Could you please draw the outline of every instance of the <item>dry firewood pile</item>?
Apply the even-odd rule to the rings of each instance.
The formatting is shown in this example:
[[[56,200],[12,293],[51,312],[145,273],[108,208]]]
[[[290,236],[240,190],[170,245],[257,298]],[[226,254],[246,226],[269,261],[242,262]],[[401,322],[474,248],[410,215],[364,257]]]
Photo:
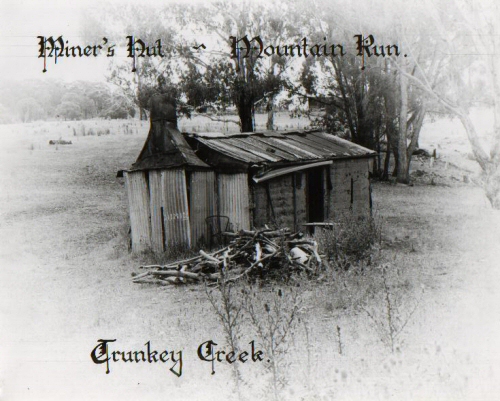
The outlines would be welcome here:
[[[223,280],[227,282],[232,282],[243,278],[276,279],[289,277],[293,272],[301,272],[313,275],[317,273],[322,264],[322,260],[318,252],[318,244],[313,240],[304,237],[302,233],[291,233],[289,229],[267,230],[254,231],[242,230],[237,233],[222,233],[229,240],[229,244],[223,248],[211,253],[200,250],[198,256],[164,265],[149,265],[139,267],[144,271],[133,276],[133,283],[155,283],[165,285],[208,281],[214,283]]]

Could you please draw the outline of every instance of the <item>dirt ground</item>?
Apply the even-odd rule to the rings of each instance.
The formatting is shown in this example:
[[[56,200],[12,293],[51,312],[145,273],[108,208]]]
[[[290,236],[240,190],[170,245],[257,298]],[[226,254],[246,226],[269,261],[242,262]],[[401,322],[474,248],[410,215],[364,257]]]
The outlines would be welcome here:
[[[135,121],[97,121],[51,122],[0,126],[0,400],[229,399],[234,393],[229,365],[220,363],[212,376],[210,363],[200,361],[195,353],[199,344],[210,339],[223,346],[225,339],[201,286],[163,287],[133,284],[129,279],[145,259],[128,253],[127,199],[122,179],[116,177],[116,171],[129,166],[137,158],[149,125]],[[496,400],[500,391],[500,212],[491,209],[479,185],[477,165],[468,158],[467,142],[455,121],[439,121],[427,124],[420,145],[438,151],[439,160],[415,159],[413,166],[415,186],[373,183],[374,210],[384,232],[377,259],[386,266],[393,303],[399,307],[392,317],[404,326],[392,352],[385,331],[386,310],[380,284],[381,268],[363,276],[339,276],[327,282],[305,284],[303,291],[303,314],[289,342],[284,367],[288,381],[282,392],[283,398],[297,400]],[[89,355],[99,339],[116,339],[116,350],[140,350],[148,340],[158,350],[183,351],[183,374],[180,378],[169,372],[170,364],[113,363],[109,375],[103,365],[94,364]],[[261,362],[242,365],[246,399],[270,399],[269,374]],[[185,121],[185,129],[209,130],[209,122]],[[54,139],[72,140],[72,145],[48,145]],[[253,340],[250,332],[243,336],[243,345]],[[288,128],[303,123],[292,119]]]

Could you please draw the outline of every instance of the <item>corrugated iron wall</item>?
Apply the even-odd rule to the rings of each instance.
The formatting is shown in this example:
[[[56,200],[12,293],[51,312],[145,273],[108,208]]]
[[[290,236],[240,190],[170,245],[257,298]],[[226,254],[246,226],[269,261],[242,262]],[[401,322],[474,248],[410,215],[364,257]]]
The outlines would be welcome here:
[[[157,170],[126,172],[125,176],[128,198],[131,229],[132,249],[133,253],[149,250],[159,253],[167,251],[173,247],[186,248],[191,247],[191,231],[189,217],[189,211],[186,176],[183,169],[167,170]]]
[[[212,171],[193,171],[188,178],[189,189],[185,169],[170,169],[166,170],[137,171],[125,173],[125,178],[129,203],[130,221],[132,236],[132,252],[138,252],[149,250],[159,253],[176,248],[186,248],[202,246],[210,242],[206,218],[215,215],[228,216],[233,230],[250,229],[250,198],[247,174],[216,174]]]
[[[249,191],[248,180],[247,174],[243,173],[239,174],[217,174],[218,198],[218,215],[228,216],[234,230],[250,229]]]
[[[188,202],[186,177],[184,169],[170,169],[161,171],[161,181],[162,203],[164,220],[165,236],[165,250],[169,251],[172,247],[191,248],[191,237]]]
[[[193,171],[190,176],[190,214],[191,236],[192,246],[199,247],[210,243],[208,227],[206,223],[206,218],[213,215],[217,215],[216,198],[216,179],[214,171]]]
[[[130,221],[131,225],[132,252],[140,252],[151,248],[151,242],[150,235],[151,231],[150,218],[150,208],[148,184],[146,178],[146,173],[140,171],[135,172],[129,172],[124,174],[128,197]]]
[[[151,216],[151,247],[154,252],[164,252],[164,229],[162,205],[163,205],[162,200],[161,170],[150,170],[149,173],[150,208]]]
[[[150,249],[158,253],[176,248],[202,247],[210,241],[206,218],[213,215],[228,216],[234,230],[249,229],[254,225],[259,228],[266,224],[276,224],[300,229],[307,220],[307,174],[300,172],[277,178],[261,184],[254,184],[252,193],[253,222],[250,215],[250,192],[247,174],[216,174],[212,171],[194,171],[187,177],[184,169],[163,170],[139,171],[124,173],[129,202],[132,244],[132,252],[139,252]],[[335,161],[331,167],[324,168],[325,220],[334,220],[337,215],[351,210],[356,214],[364,214],[370,211],[370,191],[368,173],[370,166],[370,159]]]

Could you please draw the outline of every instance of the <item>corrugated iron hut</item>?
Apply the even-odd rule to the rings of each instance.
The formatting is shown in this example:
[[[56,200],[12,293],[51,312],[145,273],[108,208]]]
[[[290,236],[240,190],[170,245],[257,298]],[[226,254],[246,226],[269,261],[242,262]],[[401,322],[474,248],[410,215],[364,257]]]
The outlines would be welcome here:
[[[132,243],[132,250],[136,252],[150,249],[157,253],[174,246],[192,247],[191,238],[201,238],[205,236],[205,214],[215,214],[213,193],[214,173],[209,166],[197,157],[177,128],[177,120],[175,107],[165,96],[154,96],[151,102],[149,135],[136,162],[124,173],[128,196]],[[192,191],[196,191],[196,196],[190,196]],[[199,203],[199,198],[203,198],[203,204]],[[204,187],[206,193],[202,194]]]
[[[303,229],[303,225],[310,222],[321,222],[334,220],[336,215],[351,210],[356,214],[370,212],[371,199],[369,173],[375,152],[325,132],[308,130],[284,132],[271,131],[237,134],[229,136],[211,133],[201,134],[187,134],[188,141],[200,159],[211,166],[217,174],[230,177],[231,187],[226,184],[232,193],[235,205],[243,205],[245,207],[221,208],[220,213],[229,216],[232,223],[241,229],[250,226],[262,227],[266,224],[281,227],[289,227],[296,230]]]
[[[370,213],[371,197],[369,173],[375,152],[327,133],[315,130],[282,132],[268,131],[227,135],[219,133],[180,133],[176,127],[175,108],[167,103],[165,99],[155,98],[151,113],[151,129],[145,145],[138,159],[125,174],[128,193],[133,252],[148,249],[159,252],[175,247],[196,247],[211,241],[214,220],[219,229],[249,229],[266,225],[302,229],[305,223],[331,221],[339,214],[349,210],[357,214]]]

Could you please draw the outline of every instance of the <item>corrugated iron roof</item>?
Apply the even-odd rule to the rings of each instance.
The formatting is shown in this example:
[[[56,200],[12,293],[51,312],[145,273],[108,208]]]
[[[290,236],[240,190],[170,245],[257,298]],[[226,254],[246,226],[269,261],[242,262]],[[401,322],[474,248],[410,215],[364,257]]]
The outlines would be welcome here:
[[[338,158],[372,156],[377,154],[373,151],[328,133],[315,130],[306,131],[302,130],[296,131],[265,131],[225,135],[221,133],[184,133],[211,149],[234,159],[247,163],[261,163],[266,164],[280,162],[300,162],[310,160],[333,159]]]

